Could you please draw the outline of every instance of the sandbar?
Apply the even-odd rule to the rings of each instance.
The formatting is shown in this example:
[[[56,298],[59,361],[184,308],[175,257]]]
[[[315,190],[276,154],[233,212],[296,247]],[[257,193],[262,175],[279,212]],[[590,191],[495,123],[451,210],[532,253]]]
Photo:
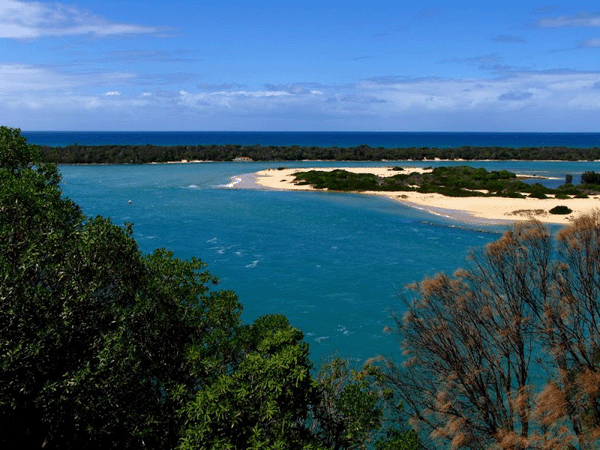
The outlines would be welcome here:
[[[550,224],[569,224],[574,217],[591,211],[600,207],[600,196],[591,196],[585,199],[555,200],[550,194],[548,199],[523,198],[519,199],[500,197],[450,197],[439,194],[400,191],[396,192],[361,191],[357,194],[382,196],[415,208],[462,222],[485,223],[504,223],[534,219]],[[337,167],[321,168],[267,169],[253,174],[253,182],[260,187],[278,190],[311,191],[326,191],[306,185],[299,185],[295,183],[294,175],[299,172],[305,172],[311,170],[319,170],[328,171],[340,169],[356,173],[370,173],[383,177],[393,176],[398,173],[393,167]],[[568,206],[573,212],[568,215],[558,215],[550,214],[549,210],[560,205]],[[426,168],[404,167],[405,173],[416,172],[428,172]]]

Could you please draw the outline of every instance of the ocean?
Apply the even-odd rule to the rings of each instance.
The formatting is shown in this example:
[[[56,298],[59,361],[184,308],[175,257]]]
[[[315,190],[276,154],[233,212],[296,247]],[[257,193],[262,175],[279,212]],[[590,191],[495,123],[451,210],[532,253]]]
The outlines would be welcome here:
[[[495,133],[483,132],[479,133],[467,132],[53,132],[25,131],[21,133],[31,142],[39,145],[64,146],[76,143],[83,145],[143,145],[148,144],[164,146],[187,145],[209,145],[236,144],[241,145],[314,146],[329,147],[333,146],[344,147],[367,145],[376,148],[436,147],[440,148],[470,146],[526,147],[553,146],[578,147],[584,148],[600,146],[600,133]]]
[[[400,358],[396,337],[383,331],[386,326],[393,326],[391,311],[403,311],[406,284],[440,272],[451,273],[464,264],[468,252],[498,238],[508,225],[459,222],[384,199],[352,194],[272,191],[260,189],[239,189],[230,182],[236,176],[283,165],[279,163],[228,163],[166,164],[114,166],[61,166],[63,192],[81,206],[85,214],[109,216],[116,224],[134,222],[134,234],[142,251],[147,252],[162,247],[172,250],[181,258],[196,256],[206,262],[211,273],[220,278],[219,288],[235,290],[244,306],[243,318],[247,323],[264,314],[280,313],[286,315],[292,324],[303,331],[316,364],[333,354],[350,358],[358,363],[377,355]],[[576,178],[585,170],[600,170],[600,164],[592,162],[508,162],[472,162],[468,164],[493,170],[505,169],[515,172],[546,176],[560,184],[568,172]],[[34,135],[23,133],[31,142],[39,144],[79,142],[83,133],[47,133]],[[285,162],[286,167],[339,166],[371,166],[375,163]],[[350,133],[335,139],[353,141],[347,145],[361,145],[370,133]],[[303,136],[298,138],[298,145],[326,145]],[[169,133],[161,142],[180,142],[182,138],[172,138],[176,133]],[[414,162],[386,162],[378,165],[420,165]],[[121,143],[130,143],[137,138],[127,135]],[[427,165],[445,165],[450,163],[428,161]],[[262,145],[277,145],[266,141]],[[507,145],[499,140],[495,145]]]

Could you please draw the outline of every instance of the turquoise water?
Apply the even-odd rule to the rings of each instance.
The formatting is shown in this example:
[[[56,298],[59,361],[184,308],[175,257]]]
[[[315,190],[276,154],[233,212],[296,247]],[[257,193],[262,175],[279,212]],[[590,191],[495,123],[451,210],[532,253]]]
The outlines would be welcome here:
[[[390,310],[403,307],[398,297],[404,285],[440,271],[451,273],[462,265],[469,250],[496,239],[507,226],[462,223],[432,215],[385,199],[358,195],[317,192],[287,192],[225,187],[234,176],[280,166],[282,163],[205,163],[132,166],[62,166],[64,193],[82,206],[85,214],[110,216],[115,223],[133,222],[135,236],[142,250],[148,252],[159,247],[171,249],[181,258],[197,256],[209,264],[209,270],[221,280],[220,287],[236,291],[244,306],[243,320],[250,321],[262,314],[283,313],[304,332],[314,361],[333,352],[359,361],[380,354],[392,355],[398,348],[394,336],[383,334],[383,327],[391,324]],[[599,170],[597,163],[576,163],[487,162],[471,164],[496,170],[505,168],[512,171],[553,177],[561,182],[567,172],[577,176],[586,170]],[[309,167],[341,164],[305,162],[285,165]],[[345,166],[375,165],[371,163],[349,163]],[[405,162],[387,162],[380,165],[410,164]]]

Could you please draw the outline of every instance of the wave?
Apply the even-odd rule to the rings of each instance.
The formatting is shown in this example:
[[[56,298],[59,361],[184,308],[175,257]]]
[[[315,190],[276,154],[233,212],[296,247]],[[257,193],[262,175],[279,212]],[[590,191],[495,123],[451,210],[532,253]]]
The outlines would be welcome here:
[[[350,335],[355,333],[350,331],[346,328],[346,327],[342,325],[338,325],[337,331],[341,332],[344,335]]]
[[[242,181],[242,178],[238,176],[236,176],[231,178],[231,182],[227,184],[216,185],[215,187],[218,188],[233,188],[234,186]]]

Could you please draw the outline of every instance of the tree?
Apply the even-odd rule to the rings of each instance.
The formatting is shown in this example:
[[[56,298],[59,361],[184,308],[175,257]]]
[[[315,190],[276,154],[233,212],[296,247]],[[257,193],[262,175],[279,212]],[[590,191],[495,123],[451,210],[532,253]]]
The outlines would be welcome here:
[[[245,326],[240,334],[242,352],[228,371],[218,376],[189,402],[181,413],[184,420],[183,440],[180,446],[181,450],[224,448],[278,448],[282,449],[317,448],[317,443],[306,426],[310,406],[315,404],[317,394],[310,372],[312,366],[308,357],[308,345],[302,341],[303,335],[298,329],[291,327],[284,316],[261,316],[250,326]]]
[[[582,173],[581,178],[581,184],[599,184],[600,182],[600,173],[596,173],[595,171],[587,171]]]
[[[403,316],[396,314],[396,325],[406,357],[402,366],[390,366],[389,382],[404,398],[413,424],[418,424],[429,438],[430,445],[458,448],[486,449],[565,448],[569,445],[582,449],[597,448],[600,432],[600,368],[597,363],[600,346],[600,212],[577,218],[554,238],[540,222],[517,223],[498,240],[471,254],[467,270],[460,269],[452,276],[440,274],[412,285],[413,299],[406,298],[407,310]]]
[[[233,292],[212,292],[209,287],[216,282],[199,260],[181,261],[162,249],[144,257],[138,249],[130,226],[122,228],[101,217],[87,219],[73,202],[61,197],[60,177],[55,166],[37,164],[38,151],[21,137],[18,130],[0,128],[0,274],[0,439],[3,448],[173,448],[180,437],[176,412],[187,398],[171,394],[183,385],[189,393],[227,369],[239,321],[240,306]],[[198,361],[189,357],[193,348],[203,362],[218,360],[204,371]]]
[[[379,364],[381,357],[369,359],[360,369],[353,369],[348,361],[337,357],[322,365],[316,378],[319,400],[312,412],[312,428],[324,447],[334,449],[360,449],[375,448],[379,450],[395,449],[408,450],[421,450],[421,444],[415,432],[405,427],[403,421],[398,418],[394,406],[395,398],[392,390],[385,385],[385,376]]]

